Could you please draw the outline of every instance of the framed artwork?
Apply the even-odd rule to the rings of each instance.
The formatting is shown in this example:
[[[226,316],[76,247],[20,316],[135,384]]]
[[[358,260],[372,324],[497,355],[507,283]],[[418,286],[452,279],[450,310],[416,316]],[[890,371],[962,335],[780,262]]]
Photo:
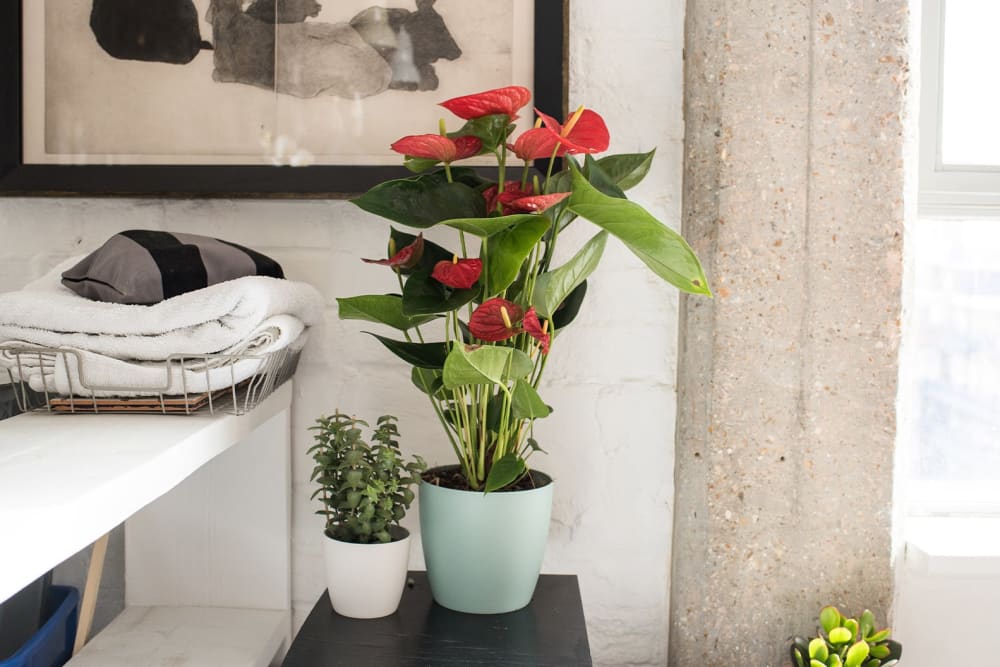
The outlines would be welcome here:
[[[403,135],[436,131],[441,117],[453,131],[463,123],[436,104],[449,98],[513,84],[531,88],[534,106],[558,118],[565,114],[567,0],[50,0],[6,0],[0,10],[0,195],[87,195],[218,197],[332,197],[358,193],[383,180],[410,175],[388,145]],[[531,124],[530,113],[520,123]]]

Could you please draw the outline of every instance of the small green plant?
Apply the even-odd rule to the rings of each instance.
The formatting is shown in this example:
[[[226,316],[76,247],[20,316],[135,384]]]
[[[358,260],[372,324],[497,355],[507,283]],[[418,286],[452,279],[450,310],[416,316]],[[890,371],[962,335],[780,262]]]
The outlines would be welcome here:
[[[409,462],[405,462],[399,448],[396,418],[390,415],[380,417],[372,434],[370,446],[363,441],[361,426],[369,427],[368,423],[339,413],[329,417],[321,417],[313,427],[315,443],[308,451],[316,463],[310,479],[320,484],[311,498],[320,497],[324,508],[316,512],[326,517],[325,534],[336,540],[355,543],[392,542],[391,528],[397,527],[415,497],[411,486],[418,483],[426,464],[418,455]]]
[[[818,637],[810,639],[795,636],[790,650],[795,667],[889,667],[897,664],[901,656],[902,648],[898,642],[889,639],[890,628],[877,629],[872,611],[865,610],[859,619],[845,618],[834,606],[827,606],[821,610],[819,618],[821,627]]]

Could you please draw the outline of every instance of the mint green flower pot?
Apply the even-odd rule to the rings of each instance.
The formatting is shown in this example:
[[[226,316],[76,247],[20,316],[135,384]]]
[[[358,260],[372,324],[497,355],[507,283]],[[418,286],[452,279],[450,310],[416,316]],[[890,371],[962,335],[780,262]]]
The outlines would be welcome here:
[[[421,481],[419,499],[422,545],[432,594],[438,604],[456,611],[479,614],[507,613],[527,606],[531,600],[540,572],[549,530],[553,492],[552,479],[543,473],[533,472],[532,477],[544,485],[530,490],[488,493],[454,490]]]

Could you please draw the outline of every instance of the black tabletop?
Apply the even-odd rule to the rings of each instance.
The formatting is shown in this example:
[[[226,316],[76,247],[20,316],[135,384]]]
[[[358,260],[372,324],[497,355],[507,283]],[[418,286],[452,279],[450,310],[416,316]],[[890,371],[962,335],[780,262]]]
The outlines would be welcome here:
[[[577,578],[573,575],[541,575],[531,605],[517,612],[495,615],[464,614],[446,609],[433,602],[425,572],[412,572],[398,612],[384,619],[360,620],[343,617],[333,611],[326,592],[321,596],[296,637],[283,663],[283,667],[371,666],[384,667],[402,666],[425,667],[464,665],[480,666],[587,667],[592,665]]]

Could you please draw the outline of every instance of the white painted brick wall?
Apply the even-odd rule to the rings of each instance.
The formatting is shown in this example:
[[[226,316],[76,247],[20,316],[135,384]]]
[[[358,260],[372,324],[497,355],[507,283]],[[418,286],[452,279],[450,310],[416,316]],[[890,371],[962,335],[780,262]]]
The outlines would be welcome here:
[[[579,574],[594,657],[598,665],[665,665],[673,486],[677,293],[657,280],[619,244],[611,241],[578,322],[563,335],[553,352],[543,395],[557,410],[536,428],[539,441],[551,453],[534,461],[557,479],[556,502],[545,571]],[[0,291],[16,289],[65,257],[91,250],[120,229],[144,227],[213,235],[256,248],[280,260],[290,278],[312,282],[327,296],[327,321],[316,329],[297,376],[293,419],[294,457],[293,596],[299,623],[324,587],[319,522],[309,501],[308,427],[318,414],[340,409],[371,418],[389,411],[400,416],[405,446],[436,463],[450,463],[450,451],[429,408],[409,382],[407,370],[352,323],[337,320],[334,297],[394,289],[392,274],[359,263],[359,256],[378,256],[384,247],[388,225],[344,202],[0,199]],[[626,4],[577,0],[571,10],[570,107],[586,104],[604,115],[611,130],[614,153],[658,149],[652,174],[631,196],[664,220],[678,224],[681,192],[683,3],[679,0],[635,0]],[[560,245],[560,254],[568,255],[593,232],[580,222]],[[418,547],[413,553],[413,566],[423,566]],[[414,526],[415,510],[406,521]]]

